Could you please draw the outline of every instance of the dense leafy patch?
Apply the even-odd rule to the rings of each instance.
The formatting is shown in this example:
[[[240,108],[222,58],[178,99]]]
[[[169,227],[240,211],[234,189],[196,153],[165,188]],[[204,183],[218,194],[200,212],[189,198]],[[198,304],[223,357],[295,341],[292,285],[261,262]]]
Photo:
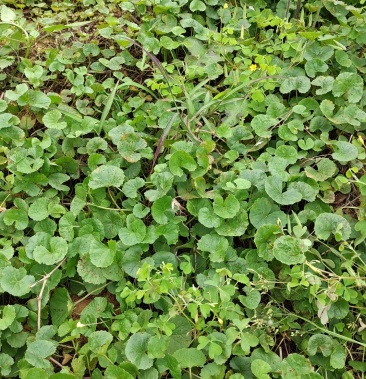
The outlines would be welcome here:
[[[365,372],[366,200],[365,143],[366,117],[365,72],[366,14],[363,0],[323,0],[297,1],[145,0],[21,1],[3,0],[0,10],[0,289],[0,376],[5,377],[34,378],[219,379],[316,378],[339,379],[362,378]]]

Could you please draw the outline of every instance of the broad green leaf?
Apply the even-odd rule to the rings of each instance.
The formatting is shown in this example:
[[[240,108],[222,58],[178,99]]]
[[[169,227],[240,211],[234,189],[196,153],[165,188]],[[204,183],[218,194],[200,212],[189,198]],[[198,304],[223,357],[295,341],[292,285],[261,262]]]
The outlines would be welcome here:
[[[273,250],[274,257],[282,263],[288,265],[301,264],[305,259],[305,257],[301,247],[300,240],[296,238],[289,236],[282,236],[275,240]]]
[[[142,151],[146,148],[147,144],[145,140],[135,133],[127,133],[122,135],[118,144],[118,149],[122,157],[127,161],[132,163],[140,160],[142,156]]]
[[[224,262],[225,254],[229,246],[228,240],[225,237],[214,234],[206,234],[198,241],[197,248],[202,251],[210,252],[210,258],[212,262]]]
[[[341,345],[337,345],[334,349],[331,354],[330,361],[330,365],[335,369],[342,369],[345,367],[346,357],[347,359],[347,354],[344,347]]]
[[[14,359],[9,355],[5,353],[0,353],[0,374],[5,377],[7,377],[11,372],[11,367],[12,367],[14,363]]]
[[[50,312],[53,325],[58,326],[62,324],[67,318],[73,308],[73,303],[68,292],[66,288],[56,288],[51,297],[50,302]]]
[[[183,151],[175,151],[172,155],[169,160],[169,168],[172,174],[178,176],[182,176],[184,172],[183,172],[182,168],[186,169],[189,171],[194,171],[197,167],[197,165],[195,161],[190,154],[187,153]]]
[[[89,255],[86,255],[81,257],[78,261],[77,266],[77,271],[78,273],[85,282],[90,283],[95,285],[99,285],[102,284],[106,282],[106,272],[101,268],[96,267],[96,266],[91,263]]]
[[[305,67],[306,72],[309,77],[314,78],[318,72],[323,73],[327,71],[328,67],[328,66],[324,61],[324,60],[319,58],[315,58],[306,62]]]
[[[278,234],[281,233],[281,229],[279,225],[275,224],[265,224],[257,228],[254,238],[254,241],[257,247],[258,251],[258,255],[264,259],[264,260],[269,261],[273,260],[273,244],[276,239]]]
[[[280,220],[284,225],[286,222],[286,214],[280,210],[280,208],[273,203],[270,199],[266,198],[258,198],[253,204],[250,210],[249,218],[252,225],[258,228],[263,225],[268,224],[276,224]]]
[[[6,329],[12,324],[16,317],[16,313],[14,307],[15,306],[7,305],[0,311],[0,331],[2,331]]]
[[[33,252],[33,256],[36,262],[41,263],[48,265],[52,265],[57,263],[61,261],[66,255],[68,251],[68,246],[67,241],[60,237],[52,237],[49,242],[49,246],[36,246]]]
[[[265,185],[265,191],[273,200],[279,204],[284,205],[290,205],[301,201],[302,197],[301,193],[295,189],[289,189],[283,193],[283,183],[281,179],[275,176],[271,176],[266,179]]]
[[[60,111],[56,110],[50,110],[52,111],[48,111],[43,117],[42,120],[45,126],[50,129],[56,129],[61,130],[66,128],[67,127],[67,123],[63,121],[60,121],[62,117],[62,113]]]
[[[201,367],[206,363],[206,359],[202,351],[198,350],[195,348],[183,348],[181,349],[176,351],[173,355],[177,360],[181,368]]]
[[[177,359],[173,356],[168,354],[166,354],[163,359],[157,361],[160,363],[165,367],[167,367],[169,369],[170,373],[174,379],[181,379],[181,369]]]
[[[312,81],[312,85],[319,87],[321,87],[315,91],[317,95],[322,95],[327,93],[331,91],[333,87],[334,79],[332,76],[318,76]]]
[[[122,190],[125,195],[130,198],[136,198],[138,195],[137,191],[144,186],[145,182],[143,178],[137,177],[138,178],[131,179],[126,182],[123,186]]]
[[[256,135],[266,138],[270,138],[272,134],[271,129],[274,125],[278,124],[278,119],[271,117],[267,115],[257,115],[252,119],[251,124],[251,126],[253,129]]]
[[[92,240],[90,244],[90,249],[89,254],[91,263],[97,267],[101,267],[102,268],[110,266],[114,261],[116,250],[112,248],[112,249],[105,246],[103,243],[96,240]],[[115,241],[111,241],[109,242],[113,242]]]
[[[107,379],[134,379],[134,376],[133,376],[127,371],[120,367],[116,366],[108,366],[104,374],[104,378]]]
[[[190,9],[192,12],[199,11],[204,11],[206,10],[206,6],[205,3],[199,0],[192,0],[189,5]]]
[[[357,147],[348,142],[344,141],[338,141],[334,143],[333,144],[334,153],[332,155],[333,159],[334,159],[341,162],[347,162],[356,159],[358,156],[358,152]]]
[[[258,290],[254,289],[249,289],[247,286],[245,289],[246,296],[239,295],[240,302],[244,305],[244,307],[251,309],[256,309],[260,303],[261,297],[260,293]]]
[[[46,340],[37,340],[29,344],[25,353],[25,357],[26,361],[30,363],[33,366],[39,368],[48,368],[50,364],[47,358],[53,355],[56,351],[57,344],[53,342]]]
[[[138,333],[131,335],[126,344],[125,353],[129,361],[136,365],[138,369],[143,370],[150,368],[153,364],[153,359],[149,358],[148,353],[148,345],[151,335],[146,333]]]
[[[4,268],[3,268],[0,274],[0,285],[2,289],[12,295],[17,297],[22,296],[30,292],[32,283],[33,285],[35,281],[33,276],[27,274],[26,268],[21,268],[17,269],[13,267],[9,266]]]
[[[326,335],[322,334],[315,334],[310,337],[310,338],[308,342],[307,350],[310,356],[316,355],[315,354],[319,351],[320,351],[324,357],[328,357],[331,355],[333,348],[333,342],[332,338]]]
[[[124,245],[131,246],[141,243],[144,239],[146,235],[147,230],[145,225],[142,220],[138,219],[134,215],[129,215],[126,220],[126,228],[121,228],[118,234],[120,238]]]
[[[154,202],[151,208],[151,214],[155,221],[159,224],[166,224],[171,221],[174,216],[173,205],[173,201],[172,197],[168,196],[165,195]]]
[[[261,379],[270,379],[270,376],[267,374],[272,371],[272,367],[266,362],[260,359],[254,359],[251,363],[251,369],[256,378]]]
[[[15,21],[17,17],[17,16],[13,9],[10,8],[5,5],[2,5],[1,8],[1,12],[0,17],[2,22],[7,23],[11,23]]]
[[[121,187],[124,181],[125,176],[123,170],[115,166],[110,166],[102,165],[93,171],[90,175],[90,180],[88,184],[90,188],[95,189],[107,187]]]
[[[243,236],[249,224],[248,219],[248,215],[246,211],[242,209],[241,209],[237,215],[233,218],[229,219],[225,219],[223,223],[219,226],[215,228],[215,230],[219,235],[226,236]]]
[[[198,221],[203,225],[209,228],[213,228],[218,227],[222,224],[222,219],[216,215],[211,205],[210,207],[205,207],[200,209],[198,213]]]
[[[300,379],[303,375],[313,373],[314,370],[309,360],[307,360],[304,356],[294,353],[287,356],[281,363],[281,368],[283,379],[295,379],[299,378]]]
[[[295,77],[288,77],[283,80],[281,85],[280,88],[280,92],[284,94],[290,93],[292,91],[297,91],[302,94],[307,92],[311,89],[311,84],[310,79],[304,76],[299,76]]]
[[[342,240],[345,241],[349,239],[351,232],[351,228],[347,220],[343,217],[339,215],[330,213],[321,213],[316,219],[314,227],[315,233],[318,238],[324,240],[326,240],[333,234],[338,242]]]
[[[215,214],[222,218],[229,219],[233,218],[239,211],[240,209],[240,204],[239,202],[234,195],[230,194],[225,198],[227,199],[224,199],[220,196],[215,197],[213,204],[213,207]]]
[[[42,92],[38,90],[28,90],[25,94],[21,95],[18,99],[18,103],[20,106],[24,106],[28,105],[31,107],[39,108],[44,109],[48,109],[49,105],[51,104],[51,100],[50,99],[47,95]]]
[[[335,97],[344,96],[351,103],[355,103],[359,102],[362,97],[364,84],[362,77],[354,73],[347,72],[343,72],[338,75],[334,82],[332,92]]]
[[[167,349],[169,345],[170,340],[168,336],[162,335],[153,335],[148,342],[148,354],[149,358],[155,359],[156,358],[164,358]]]
[[[36,198],[35,202],[30,205],[28,212],[28,216],[32,219],[36,221],[41,221],[47,218],[49,215],[48,207],[49,203],[49,199],[42,197],[37,199]]]
[[[3,219],[5,224],[9,226],[13,224],[14,224],[15,228],[19,230],[25,230],[28,225],[28,217],[27,212],[21,209],[17,209],[13,208],[5,212],[4,217]]]
[[[337,172],[337,167],[335,163],[329,159],[327,158],[323,158],[319,160],[318,160],[316,164],[317,164],[317,169],[319,170],[316,170],[312,167],[309,166],[305,168],[305,172],[307,177],[311,178],[319,182],[322,182],[331,177]]]

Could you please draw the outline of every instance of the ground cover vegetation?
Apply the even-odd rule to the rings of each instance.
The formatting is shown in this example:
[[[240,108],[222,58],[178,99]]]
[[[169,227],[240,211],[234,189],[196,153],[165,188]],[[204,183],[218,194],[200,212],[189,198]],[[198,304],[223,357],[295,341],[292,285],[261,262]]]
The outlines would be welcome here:
[[[175,379],[364,378],[366,337],[365,300],[366,176],[365,167],[366,93],[364,86],[366,67],[366,22],[365,1],[311,0],[307,1],[237,0],[85,0],[63,1],[3,0],[0,11],[0,377],[39,378]]]

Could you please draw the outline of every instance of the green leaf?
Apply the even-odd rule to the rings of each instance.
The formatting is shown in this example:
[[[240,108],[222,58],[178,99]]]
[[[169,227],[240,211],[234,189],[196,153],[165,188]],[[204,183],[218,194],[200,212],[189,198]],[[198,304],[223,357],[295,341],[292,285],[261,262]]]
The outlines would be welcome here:
[[[198,241],[197,248],[202,251],[210,252],[210,258],[212,262],[224,262],[225,254],[229,246],[228,240],[225,237],[214,234],[206,234]]]
[[[319,58],[315,58],[306,62],[305,67],[306,72],[309,77],[314,78],[318,72],[319,72],[323,73],[327,71],[328,67],[328,66],[324,61],[324,60]]]
[[[246,286],[245,291],[247,296],[244,296],[240,295],[239,298],[241,302],[246,308],[251,309],[256,309],[260,303],[261,299],[261,296],[259,291],[255,289],[250,289]]]
[[[326,240],[333,234],[337,241],[343,240],[344,241],[349,239],[351,232],[351,228],[347,220],[343,217],[339,215],[331,213],[321,213],[316,219],[314,228],[316,236],[320,239]]]
[[[130,198],[136,198],[138,195],[137,191],[144,186],[145,182],[143,178],[138,177],[136,178],[128,180],[124,185],[123,184],[122,190],[125,195]]]
[[[102,267],[100,268],[109,267],[114,261],[116,251],[115,249],[111,249],[105,246],[103,243],[96,240],[92,240],[90,244],[90,248],[89,253],[91,263],[97,267]],[[115,241],[111,241],[109,242],[113,242]]]
[[[146,227],[142,220],[138,219],[133,215],[129,215],[126,220],[127,227],[120,230],[118,234],[122,242],[127,246],[132,246],[142,242],[146,235]]]
[[[0,353],[0,374],[3,376],[7,377],[11,372],[11,368],[14,363],[14,359],[9,355],[5,353]]]
[[[257,228],[263,225],[268,224],[276,224],[278,220],[281,220],[282,224],[286,224],[286,214],[280,210],[280,208],[276,205],[268,198],[258,198],[253,204],[250,211],[249,217],[251,224]]]
[[[333,348],[333,342],[332,338],[326,335],[322,334],[315,334],[310,337],[310,338],[308,342],[307,350],[310,356],[316,355],[315,354],[319,351],[320,351],[324,357],[328,357],[331,355]]]
[[[90,180],[88,184],[90,188],[95,189],[107,187],[121,187],[124,181],[125,176],[123,170],[115,166],[110,166],[102,165],[93,171],[90,175]]]
[[[351,103],[355,103],[359,102],[362,97],[364,84],[362,77],[354,73],[347,72],[343,72],[338,75],[334,82],[332,92],[335,97],[344,96]]]
[[[274,257],[282,263],[288,265],[301,264],[305,259],[305,257],[301,247],[300,241],[296,238],[289,236],[282,236],[275,240],[273,252]]]
[[[53,342],[46,340],[37,340],[29,344],[25,353],[25,358],[28,363],[35,367],[40,368],[45,368],[45,369],[50,367],[50,362],[45,358],[47,358],[54,354],[56,351],[57,344]]]
[[[251,369],[256,378],[261,379],[270,379],[270,376],[267,374],[272,371],[272,368],[269,363],[266,362],[260,359],[254,359],[251,363]]]
[[[183,348],[178,350],[172,355],[175,357],[179,364],[181,368],[201,367],[206,363],[206,359],[202,351],[198,350],[195,348]]]
[[[257,115],[252,119],[251,124],[251,126],[256,134],[257,135],[264,138],[270,138],[272,134],[271,130],[270,130],[272,126],[278,124],[278,119],[271,117],[267,115]]]
[[[315,170],[315,169],[311,167],[307,167],[305,168],[306,176],[315,180],[319,182],[322,182],[331,177],[337,172],[337,167],[335,163],[329,159],[327,158],[323,158],[319,160],[316,162],[318,170]]]
[[[28,212],[28,216],[32,219],[36,221],[41,221],[47,218],[49,215],[48,207],[49,203],[49,199],[43,197],[35,200],[35,202],[30,205]]]
[[[132,163],[140,160],[142,155],[141,152],[146,148],[147,144],[145,140],[135,133],[127,133],[122,135],[120,140],[118,143],[118,149],[122,157],[127,161]]]
[[[169,168],[172,174],[178,176],[182,176],[184,172],[183,172],[182,168],[184,168],[188,170],[189,171],[194,171],[197,167],[197,165],[191,155],[183,151],[177,151],[172,154],[172,155],[169,160]]]
[[[49,246],[36,246],[33,252],[33,256],[36,262],[41,263],[48,265],[52,265],[57,263],[61,261],[66,255],[68,251],[68,246],[67,241],[60,237],[52,237],[49,242]]]
[[[341,345],[337,345],[333,351],[332,351],[330,359],[330,365],[335,369],[342,369],[345,367],[346,357],[347,359],[347,354],[343,346]]]
[[[27,272],[25,268],[21,268],[17,269],[13,267],[9,266],[4,268],[3,268],[0,274],[0,285],[2,289],[12,295],[17,297],[22,296],[30,292],[31,286],[35,281],[34,277],[30,275],[27,275]]]
[[[330,76],[318,76],[312,81],[312,85],[319,87],[321,87],[315,91],[317,95],[322,95],[332,91],[334,82],[334,78]]]
[[[107,379],[134,379],[134,376],[133,376],[125,370],[123,368],[115,366],[108,366],[104,374],[104,378]]]
[[[301,193],[294,189],[289,189],[283,193],[283,182],[279,177],[275,176],[271,176],[266,179],[265,186],[265,191],[273,200],[279,204],[284,205],[290,205],[301,201],[302,197]]]
[[[314,370],[309,360],[308,360],[303,356],[299,354],[295,353],[287,356],[281,363],[281,367],[283,379],[291,379],[300,378],[304,375],[315,372]]]
[[[215,230],[219,235],[226,236],[242,236],[245,232],[249,224],[248,219],[248,215],[246,211],[242,209],[241,209],[237,215],[233,218],[229,219],[225,219],[223,223],[219,226],[215,228]]]
[[[206,6],[203,1],[197,0],[192,0],[190,3],[189,7],[192,12],[199,11],[204,11],[206,10]]]
[[[290,93],[292,91],[297,91],[300,93],[306,93],[310,90],[311,86],[311,84],[310,79],[304,76],[298,76],[294,77],[289,77],[284,79],[280,87],[280,92],[284,94]]]
[[[205,207],[200,209],[198,213],[198,221],[203,225],[209,228],[213,228],[218,227],[222,224],[222,219],[216,215],[212,207],[211,206],[209,207]]]
[[[50,312],[53,325],[58,326],[62,324],[66,320],[73,308],[73,303],[68,292],[66,288],[56,288],[51,297],[50,302]]]
[[[62,121],[60,121],[62,117],[62,113],[60,111],[56,110],[50,110],[52,111],[48,111],[43,117],[42,120],[45,126],[50,129],[54,129],[61,130],[66,128],[67,127],[67,123]]]
[[[157,361],[160,363],[165,367],[166,367],[169,369],[170,373],[174,379],[181,379],[181,369],[179,365],[178,360],[174,357],[172,355],[166,354],[163,359]]]
[[[48,109],[48,108],[51,103],[51,101],[49,97],[42,92],[37,90],[28,90],[25,94],[21,95],[18,99],[18,103],[20,106],[24,106],[28,105],[31,107],[39,108],[44,109]]]
[[[16,317],[16,313],[14,307],[15,306],[7,305],[0,311],[1,318],[0,319],[0,331],[2,331],[6,329],[12,324]]]
[[[152,216],[157,223],[160,224],[166,224],[171,221],[174,216],[174,212],[172,208],[173,201],[172,197],[168,196],[165,195],[159,199],[154,202],[151,208],[151,212]]]
[[[19,230],[25,230],[28,225],[28,217],[27,213],[23,210],[19,209],[14,209],[14,208],[5,212],[3,220],[6,225],[10,226],[14,224],[16,229]]]
[[[148,343],[152,335],[145,333],[135,333],[128,339],[125,350],[125,353],[129,361],[136,365],[138,369],[143,370],[150,368],[153,364],[153,359],[149,358],[148,353]]]
[[[232,218],[239,212],[240,208],[240,204],[239,202],[234,195],[230,194],[225,198],[227,199],[224,199],[220,196],[215,197],[213,205],[213,207],[215,214],[221,217],[226,219],[228,218]]]
[[[338,141],[334,143],[333,144],[334,153],[332,155],[333,159],[334,159],[341,162],[346,162],[351,161],[357,158],[358,156],[358,152],[357,147],[348,142],[344,141]]]
[[[170,340],[168,336],[160,335],[153,335],[148,342],[148,354],[149,358],[155,359],[156,358],[164,358],[167,349],[169,345]]]

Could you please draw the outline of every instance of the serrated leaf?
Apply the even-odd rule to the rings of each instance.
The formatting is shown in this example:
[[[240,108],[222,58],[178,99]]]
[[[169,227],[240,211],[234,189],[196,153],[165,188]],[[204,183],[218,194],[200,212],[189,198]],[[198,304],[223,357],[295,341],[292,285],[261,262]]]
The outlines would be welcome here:
[[[56,110],[50,110],[52,111],[48,111],[43,117],[42,120],[45,126],[50,129],[56,129],[61,130],[66,128],[67,127],[67,123],[63,121],[60,121],[62,117],[62,113],[60,111]]]
[[[326,335],[322,334],[315,334],[310,337],[308,344],[307,350],[310,356],[316,355],[317,351],[320,351],[324,357],[328,357],[331,355],[333,348],[333,342],[332,338]]]
[[[343,72],[338,75],[334,82],[332,92],[335,97],[344,96],[351,103],[355,103],[359,102],[362,97],[363,93],[363,89],[364,85],[362,77],[354,73],[347,72]]]
[[[11,367],[12,367],[14,363],[14,359],[9,355],[5,353],[0,353],[0,374],[5,377],[11,373]]]
[[[36,221],[41,221],[47,218],[49,215],[48,209],[49,199],[45,198],[39,198],[35,200],[35,202],[30,205],[28,212],[28,216],[32,219]]]
[[[2,331],[6,329],[12,324],[16,317],[16,313],[14,307],[15,306],[8,305],[6,306],[4,306],[0,312],[0,331]]]
[[[222,219],[218,216],[215,213],[212,207],[211,206],[209,207],[204,207],[200,209],[199,208],[198,217],[198,221],[203,225],[209,228],[213,228],[218,227],[222,224]]]
[[[28,225],[28,218],[27,214],[24,210],[18,209],[13,208],[5,212],[4,217],[3,219],[5,224],[9,226],[13,224],[17,230],[25,230]]]
[[[286,214],[280,210],[280,208],[273,203],[270,199],[266,198],[258,198],[253,204],[250,210],[249,218],[252,225],[258,228],[263,225],[268,224],[276,224],[279,219],[284,224],[286,221]]]
[[[132,246],[142,242],[146,235],[146,227],[144,223],[139,219],[132,215],[127,216],[127,227],[123,228],[118,232],[119,237],[124,244],[128,246]]]
[[[210,258],[212,262],[224,262],[225,254],[229,246],[228,240],[225,237],[214,234],[206,234],[198,242],[197,246],[198,250],[210,252]]]
[[[107,187],[121,187],[124,181],[125,176],[123,170],[115,166],[102,165],[94,170],[90,175],[90,180],[88,184],[90,188],[95,189]]]
[[[131,179],[129,180],[123,185],[122,190],[125,195],[130,198],[136,198],[138,194],[137,195],[137,190],[143,187],[145,183],[144,179],[143,179],[139,177],[137,178]]]
[[[251,122],[251,126],[253,129],[256,135],[257,135],[264,138],[270,138],[272,134],[271,130],[270,130],[272,126],[276,125],[278,123],[278,119],[271,117],[267,115],[256,115],[252,120]]]

